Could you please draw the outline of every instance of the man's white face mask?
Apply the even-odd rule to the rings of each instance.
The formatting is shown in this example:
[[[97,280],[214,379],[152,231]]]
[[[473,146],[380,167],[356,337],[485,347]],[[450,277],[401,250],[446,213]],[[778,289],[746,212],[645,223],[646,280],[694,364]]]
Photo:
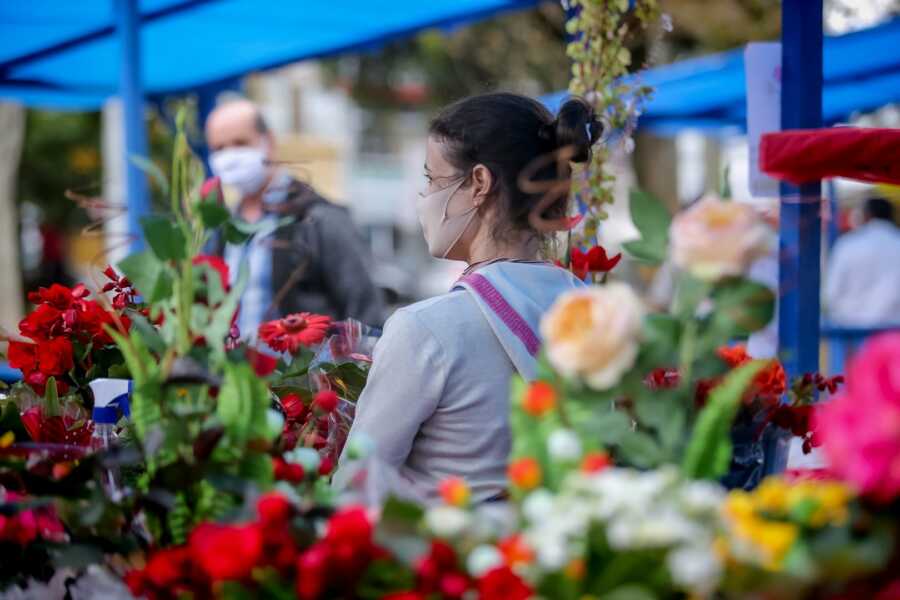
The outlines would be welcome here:
[[[420,194],[416,203],[416,208],[430,254],[437,258],[445,258],[463,235],[477,213],[477,206],[473,206],[461,214],[449,218],[447,212],[451,199],[466,180],[466,176],[461,176],[457,182],[429,194]]]
[[[214,175],[220,178],[223,184],[234,187],[244,196],[252,195],[260,191],[266,183],[268,172],[265,146],[261,145],[252,147],[239,147],[227,148],[211,153],[209,160],[211,169]]]

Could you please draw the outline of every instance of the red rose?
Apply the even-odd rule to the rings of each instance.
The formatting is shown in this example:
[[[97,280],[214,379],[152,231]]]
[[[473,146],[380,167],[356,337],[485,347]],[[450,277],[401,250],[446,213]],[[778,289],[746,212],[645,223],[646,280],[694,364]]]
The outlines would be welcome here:
[[[315,406],[316,406],[326,413],[331,413],[336,409],[339,403],[339,397],[333,390],[322,390],[315,395],[313,402]]]
[[[232,580],[240,580],[248,577],[261,558],[263,542],[262,532],[257,525],[231,526],[212,523],[202,523],[194,529],[189,538],[189,545],[192,557],[213,581]]]
[[[8,353],[7,351],[9,365],[14,368],[19,369],[25,373],[29,373],[37,368],[36,345],[32,343],[16,341],[10,341],[8,347]]]
[[[224,197],[221,191],[221,182],[219,177],[215,176],[209,178],[204,181],[200,189],[201,200],[210,202],[221,203]]]
[[[526,600],[532,597],[533,592],[527,584],[507,566],[495,568],[483,575],[478,581],[479,599],[484,600]]]
[[[63,375],[73,368],[73,349],[71,341],[68,338],[60,337],[40,342],[37,346],[37,350],[36,354],[39,371],[48,376],[59,376]]]
[[[334,459],[330,456],[324,456],[321,460],[318,471],[318,474],[323,477],[329,476],[334,467]]]

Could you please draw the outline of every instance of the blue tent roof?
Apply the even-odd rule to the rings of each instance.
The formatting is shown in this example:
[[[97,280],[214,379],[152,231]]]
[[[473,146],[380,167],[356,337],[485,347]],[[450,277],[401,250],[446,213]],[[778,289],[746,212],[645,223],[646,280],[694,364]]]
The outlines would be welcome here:
[[[232,78],[251,71],[269,68],[303,59],[375,46],[429,27],[451,27],[501,11],[524,8],[538,4],[539,0],[397,0],[378,2],[370,0],[345,0],[329,2],[302,0],[139,0],[141,19],[142,80],[145,92],[150,95],[176,93]],[[114,0],[81,0],[72,3],[55,0],[29,0],[25,2],[0,2],[0,99],[15,99],[29,105],[69,109],[95,109],[119,87],[119,43],[113,17]]]
[[[686,60],[646,70],[639,75],[638,81],[656,88],[651,100],[645,106],[639,125],[666,135],[684,128],[713,129],[727,127],[744,128],[746,119],[745,78],[742,48],[733,51]],[[869,111],[900,100],[900,18],[896,18],[882,25],[840,36],[826,38],[824,44],[824,65],[823,118],[826,125],[845,120],[854,113]],[[568,95],[561,92],[544,97],[544,101],[553,109]]]

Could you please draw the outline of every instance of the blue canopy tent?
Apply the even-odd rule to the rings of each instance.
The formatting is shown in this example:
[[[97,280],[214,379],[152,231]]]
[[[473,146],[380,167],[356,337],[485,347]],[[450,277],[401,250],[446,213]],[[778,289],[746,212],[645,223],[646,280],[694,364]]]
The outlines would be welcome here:
[[[72,4],[51,0],[0,4],[0,99],[16,100],[31,106],[60,109],[98,109],[109,96],[122,96],[126,155],[147,155],[143,108],[145,97],[214,90],[246,73],[275,67],[303,59],[368,48],[432,27],[451,27],[503,11],[521,9],[537,4],[539,0],[449,0],[370,2],[363,0],[348,0],[340,3],[236,0],[86,0]],[[148,192],[142,171],[129,160],[126,175],[129,228],[135,250],[141,246],[139,219],[149,210]],[[210,94],[200,95],[200,110],[211,108]]]
[[[638,126],[660,135],[671,135],[688,128],[714,132],[721,129],[743,131],[746,124],[746,93],[743,51],[739,49],[685,60],[645,70],[638,77],[638,82],[655,87],[652,97],[645,105]],[[845,121],[855,113],[870,111],[900,100],[900,51],[886,51],[900,46],[900,17],[878,26],[839,36],[825,38],[823,46],[823,73],[824,77],[822,111],[823,124],[829,125]],[[566,96],[566,91],[544,96],[545,104],[555,109]]]

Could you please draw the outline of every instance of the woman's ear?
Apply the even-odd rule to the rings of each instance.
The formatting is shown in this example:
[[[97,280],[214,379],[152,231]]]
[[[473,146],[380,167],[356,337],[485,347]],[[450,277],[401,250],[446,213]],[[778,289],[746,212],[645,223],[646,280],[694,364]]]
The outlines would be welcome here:
[[[494,177],[490,170],[484,164],[478,164],[472,170],[473,199],[473,203],[476,207],[480,207],[486,202],[494,184]]]

